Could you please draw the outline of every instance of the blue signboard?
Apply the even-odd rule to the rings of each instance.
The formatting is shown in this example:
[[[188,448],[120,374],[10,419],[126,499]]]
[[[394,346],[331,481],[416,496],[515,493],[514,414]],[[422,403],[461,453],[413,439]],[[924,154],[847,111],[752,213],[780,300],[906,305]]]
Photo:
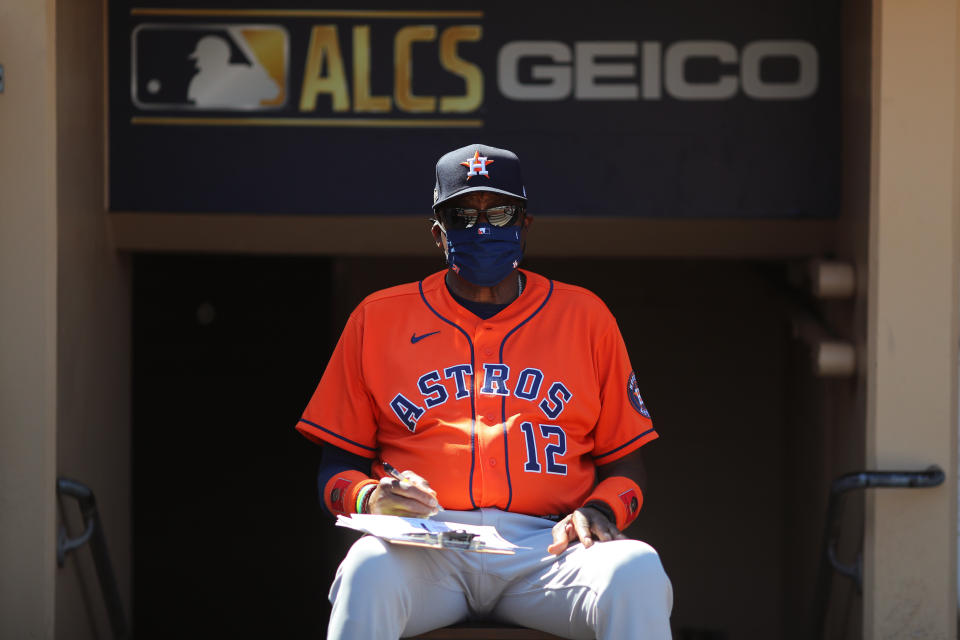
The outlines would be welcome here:
[[[197,212],[324,215],[425,215],[431,211],[434,161],[448,150],[476,142],[515,150],[523,162],[531,210],[548,214],[658,218],[829,218],[838,215],[840,172],[840,9],[836,2],[680,1],[589,3],[571,11],[551,2],[475,2],[455,9],[370,2],[357,9],[322,8],[313,3],[210,2],[199,8],[160,2],[145,6],[113,1],[109,3],[110,209],[116,211]]]

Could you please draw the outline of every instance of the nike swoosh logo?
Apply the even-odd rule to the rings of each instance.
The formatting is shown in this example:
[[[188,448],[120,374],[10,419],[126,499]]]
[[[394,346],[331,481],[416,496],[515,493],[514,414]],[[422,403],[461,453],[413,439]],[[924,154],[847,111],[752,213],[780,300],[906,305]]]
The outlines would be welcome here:
[[[439,333],[441,331],[436,331],[424,334],[418,337],[415,332],[412,335],[410,340],[411,344],[415,344],[421,340],[425,338]]]

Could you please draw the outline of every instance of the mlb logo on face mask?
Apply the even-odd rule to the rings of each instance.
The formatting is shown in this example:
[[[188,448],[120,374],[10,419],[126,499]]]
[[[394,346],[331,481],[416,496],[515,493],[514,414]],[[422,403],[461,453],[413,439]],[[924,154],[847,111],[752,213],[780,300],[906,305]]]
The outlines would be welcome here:
[[[162,110],[236,110],[250,111],[271,110],[283,107],[287,101],[288,37],[286,30],[277,25],[233,24],[148,24],[136,26],[131,42],[131,86],[134,105],[141,109]]]

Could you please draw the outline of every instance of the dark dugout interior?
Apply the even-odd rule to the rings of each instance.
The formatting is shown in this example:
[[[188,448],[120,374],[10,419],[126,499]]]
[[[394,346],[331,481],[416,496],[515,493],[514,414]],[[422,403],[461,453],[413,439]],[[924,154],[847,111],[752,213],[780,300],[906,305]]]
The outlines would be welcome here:
[[[314,478],[320,450],[297,434],[293,427],[317,383],[350,309],[374,289],[417,279],[443,267],[437,258],[354,258],[163,255],[140,254],[134,258],[134,453],[134,631],[139,639],[185,636],[323,638],[328,615],[327,589],[352,533],[336,528],[318,507]],[[819,514],[800,473],[804,410],[797,399],[804,364],[791,334],[790,268],[786,263],[706,260],[529,258],[526,267],[552,278],[588,287],[602,297],[618,319],[645,399],[661,437],[644,449],[650,480],[643,512],[627,532],[656,546],[674,586],[673,626],[676,638],[801,638],[810,613],[812,575],[818,560]]]

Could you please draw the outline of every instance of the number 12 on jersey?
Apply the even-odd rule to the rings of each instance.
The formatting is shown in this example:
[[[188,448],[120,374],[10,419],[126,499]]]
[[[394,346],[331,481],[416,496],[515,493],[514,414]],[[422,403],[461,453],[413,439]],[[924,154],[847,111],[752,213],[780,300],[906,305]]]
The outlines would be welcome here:
[[[546,465],[546,473],[558,475],[567,475],[567,465],[557,462],[557,457],[565,454],[567,449],[566,436],[562,428],[555,425],[539,424],[540,435],[545,442],[543,453]],[[530,422],[523,422],[520,427],[525,436],[527,455],[527,460],[524,466],[524,471],[539,473],[543,471],[540,460],[537,438],[535,434],[534,425]]]

